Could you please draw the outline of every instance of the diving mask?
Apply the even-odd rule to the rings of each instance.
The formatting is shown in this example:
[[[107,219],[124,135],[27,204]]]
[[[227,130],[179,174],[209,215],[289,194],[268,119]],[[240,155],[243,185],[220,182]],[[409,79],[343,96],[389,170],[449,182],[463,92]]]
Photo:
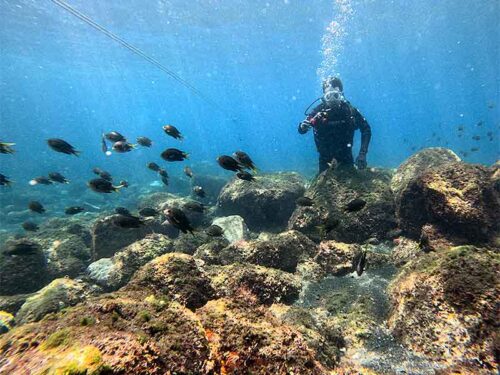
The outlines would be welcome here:
[[[324,102],[328,104],[333,104],[342,102],[344,99],[343,93],[336,87],[332,88],[331,87],[327,87],[324,93],[323,98]]]

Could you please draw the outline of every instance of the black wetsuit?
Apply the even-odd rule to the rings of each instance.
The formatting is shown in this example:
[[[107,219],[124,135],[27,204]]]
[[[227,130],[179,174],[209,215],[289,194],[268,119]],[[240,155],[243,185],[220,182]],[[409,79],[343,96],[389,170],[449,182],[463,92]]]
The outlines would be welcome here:
[[[330,107],[326,104],[322,103],[315,107],[305,120],[313,122],[313,127],[314,137],[319,157],[319,173],[328,168],[328,164],[334,157],[340,166],[347,166],[352,167],[354,162],[352,154],[352,147],[355,130],[360,129],[361,133],[361,141],[360,154],[366,156],[371,136],[371,130],[370,126],[366,120],[357,109],[352,106],[348,101],[344,101],[339,105],[334,105]],[[299,125],[298,133],[305,134],[309,129],[304,129]],[[321,112],[326,112],[325,116],[320,118],[316,115]]]

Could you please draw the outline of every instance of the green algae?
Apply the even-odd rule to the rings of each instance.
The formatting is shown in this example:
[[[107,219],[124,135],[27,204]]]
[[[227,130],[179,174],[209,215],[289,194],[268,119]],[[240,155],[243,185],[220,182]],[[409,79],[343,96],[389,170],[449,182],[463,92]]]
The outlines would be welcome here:
[[[68,328],[64,328],[53,333],[41,344],[40,348],[43,350],[55,348],[62,346],[64,346],[68,344],[71,337],[70,329]]]

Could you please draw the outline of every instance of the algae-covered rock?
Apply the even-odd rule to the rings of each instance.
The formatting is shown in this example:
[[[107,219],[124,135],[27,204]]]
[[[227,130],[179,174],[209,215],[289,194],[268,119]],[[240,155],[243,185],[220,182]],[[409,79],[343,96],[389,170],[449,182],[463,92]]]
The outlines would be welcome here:
[[[267,304],[278,303],[288,304],[293,302],[298,298],[301,287],[301,283],[299,278],[292,274],[278,270],[250,264],[238,264],[240,263],[226,266],[212,266],[206,268],[207,273],[211,280],[213,288],[218,296],[223,297],[231,296],[236,298],[241,290],[245,290],[255,295],[259,303]]]
[[[6,242],[0,252],[0,295],[13,295],[33,292],[43,287],[47,281],[47,262],[41,247],[38,243],[24,238],[19,240],[11,240]],[[14,251],[11,250],[18,247],[27,249],[26,250]]]
[[[395,195],[395,196],[399,196],[401,192],[405,189],[410,181],[427,172],[432,168],[445,165],[450,163],[459,162],[460,158],[451,150],[444,148],[437,147],[433,148],[426,148],[414,154],[399,166],[391,181],[391,188]]]
[[[92,295],[92,289],[85,283],[66,278],[56,279],[26,300],[16,315],[16,323],[19,325],[40,320],[47,314],[59,311],[64,308],[75,305]]]
[[[134,276],[130,283],[125,288],[125,290],[134,290],[147,289],[157,294],[161,294],[190,308],[196,308],[204,305],[213,294],[209,279],[197,266],[193,257],[185,254],[175,253],[170,253],[157,258],[143,266]]]
[[[5,333],[9,331],[13,327],[14,323],[14,317],[12,314],[5,311],[0,310],[0,335]]]
[[[138,228],[122,228],[113,224],[113,220],[116,215],[113,215],[97,220],[92,229],[92,260],[94,261],[103,258],[108,258],[114,255],[116,251],[153,233],[167,234],[168,228],[164,227],[159,220],[153,219],[147,219],[146,224]]]
[[[434,168],[410,181],[397,199],[397,214],[401,228],[407,232],[410,237],[420,238],[423,227],[428,224],[434,227],[434,231],[456,244],[481,243],[489,240],[498,233],[500,218],[500,192],[496,189],[493,177],[494,169],[476,165],[461,163],[447,163],[447,164]]]
[[[391,255],[393,262],[396,266],[401,266],[414,259],[421,255],[422,251],[419,246],[417,242],[410,239],[403,237],[401,237],[394,241],[396,245],[393,249]]]
[[[90,248],[79,235],[68,235],[59,240],[55,240],[49,245],[51,246],[45,249],[48,255],[48,271],[51,279],[61,277],[75,277],[83,272],[90,262]]]
[[[103,258],[89,265],[87,269],[87,274],[91,280],[108,291],[115,290],[125,285],[139,268],[155,258],[159,256],[173,251],[173,241],[161,234],[152,234],[139,241],[133,243],[118,252],[111,258]]]
[[[241,241],[228,246],[219,253],[219,256],[221,264],[228,264],[240,262],[250,263],[268,267],[280,269],[287,272],[295,272],[298,263],[302,259],[313,256],[316,251],[316,244],[314,243],[301,233],[296,231],[288,231],[276,235],[272,235],[269,239],[250,241]]]
[[[297,207],[290,218],[287,228],[298,230],[317,242],[326,239],[349,243],[360,243],[373,238],[383,240],[386,236],[396,225],[393,196],[389,186],[391,175],[389,171],[369,170],[364,171],[334,170],[328,169],[317,177],[304,194],[313,200],[313,206],[305,207]],[[356,211],[348,210],[346,206],[356,198],[365,201],[367,205]]]
[[[29,297],[33,294],[31,293],[27,294],[20,294],[9,296],[0,296],[0,311],[4,311],[15,315],[24,303],[28,297]]]
[[[340,276],[355,271],[355,264],[353,264],[354,259],[358,256],[361,251],[361,246],[354,244],[347,244],[334,241],[324,241],[319,244],[318,251],[313,260],[320,266],[325,275],[331,275]]]
[[[222,228],[224,233],[224,237],[231,243],[236,242],[242,240],[248,239],[248,235],[249,235],[247,226],[244,220],[241,216],[235,215],[230,216],[216,218],[211,224],[217,225]]]
[[[495,357],[499,350],[498,331],[498,297],[500,293],[500,257],[497,253],[470,246],[462,246],[435,253],[427,254],[408,263],[392,285],[390,290],[393,306],[389,322],[389,326],[393,332],[405,345],[438,361],[454,364],[464,361],[472,364],[475,369],[495,372],[498,365]]]
[[[308,347],[307,342],[300,332],[292,327],[284,324],[270,312],[261,307],[256,307],[255,302],[249,297],[236,300],[226,299],[225,298],[208,302],[203,308],[196,310],[198,315],[205,330],[215,364],[215,373],[227,374],[236,373],[243,369],[250,374],[324,374],[328,371],[315,358],[314,352]]]
[[[195,253],[193,255],[196,259],[200,259],[204,261],[207,265],[221,264],[221,259],[220,255],[221,251],[229,245],[229,242],[225,238],[219,237],[221,238],[213,238],[210,242],[203,244],[197,248]]]
[[[219,196],[217,213],[222,216],[235,215],[241,216],[252,231],[266,230],[271,231],[278,231],[286,227],[287,222],[295,207],[295,200],[304,194],[304,183],[301,177],[295,173],[279,173],[281,174],[260,175],[256,176],[254,181],[246,181],[235,178],[228,183],[222,190]]]

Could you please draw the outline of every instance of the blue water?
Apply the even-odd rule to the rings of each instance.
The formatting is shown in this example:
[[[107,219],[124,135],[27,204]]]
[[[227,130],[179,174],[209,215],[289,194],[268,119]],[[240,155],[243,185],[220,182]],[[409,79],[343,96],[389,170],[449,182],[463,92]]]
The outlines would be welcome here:
[[[294,170],[312,177],[317,167],[317,156],[311,134],[301,136],[295,131],[305,109],[322,92],[317,70],[322,64],[321,40],[329,23],[338,17],[340,10],[334,1],[171,1],[107,1],[71,0],[71,5],[162,63],[217,103],[218,108],[211,106],[156,68],[49,1],[1,0],[0,5],[0,139],[16,143],[16,155],[1,155],[0,171],[24,188],[31,178],[57,170],[73,181],[86,181],[92,176],[91,167],[99,166],[134,184],[147,184],[158,178],[143,166],[148,161],[162,162],[158,155],[166,147],[177,146],[191,154],[190,165],[231,177],[216,165],[215,157],[239,149],[248,151],[262,171]],[[494,163],[499,157],[499,94],[500,2],[496,0],[482,1],[345,1],[354,11],[344,25],[346,33],[332,71],[342,76],[347,98],[365,115],[372,127],[373,135],[368,156],[370,166],[396,167],[420,147],[445,145],[457,152],[468,151],[467,161],[488,164]],[[153,148],[107,157],[100,151],[100,135],[102,131],[118,130],[130,138],[147,135],[155,142]],[[44,140],[53,137],[63,138],[84,152],[80,158],[57,154],[48,149]],[[185,134],[185,141],[180,144],[162,132],[161,126],[168,123],[176,125]],[[182,175],[182,165],[168,165],[170,175]],[[464,137],[458,139],[456,126],[465,125]],[[494,140],[490,142],[484,134],[494,132]],[[472,135],[481,135],[481,141],[471,140]],[[470,152],[470,147],[480,147],[478,152]]]

